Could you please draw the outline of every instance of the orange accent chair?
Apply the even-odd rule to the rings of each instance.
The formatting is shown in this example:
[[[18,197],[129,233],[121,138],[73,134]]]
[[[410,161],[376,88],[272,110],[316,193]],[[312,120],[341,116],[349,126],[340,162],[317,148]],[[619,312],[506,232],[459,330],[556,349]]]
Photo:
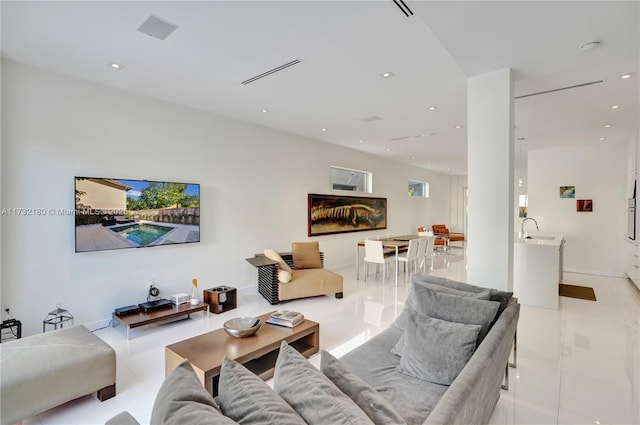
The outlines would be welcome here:
[[[442,236],[447,238],[451,242],[464,242],[465,239],[464,234],[458,233],[451,233],[447,227],[443,224],[435,224],[431,226],[435,236]],[[438,241],[436,241],[436,245],[438,245]],[[441,245],[445,242],[441,242],[440,245]]]

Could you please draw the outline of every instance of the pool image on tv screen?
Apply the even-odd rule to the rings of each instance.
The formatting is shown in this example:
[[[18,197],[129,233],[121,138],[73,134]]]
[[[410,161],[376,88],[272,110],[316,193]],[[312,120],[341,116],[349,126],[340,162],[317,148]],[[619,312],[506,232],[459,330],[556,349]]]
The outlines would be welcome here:
[[[130,248],[138,248],[200,242],[200,184],[87,177],[75,177],[75,252],[84,252]]]

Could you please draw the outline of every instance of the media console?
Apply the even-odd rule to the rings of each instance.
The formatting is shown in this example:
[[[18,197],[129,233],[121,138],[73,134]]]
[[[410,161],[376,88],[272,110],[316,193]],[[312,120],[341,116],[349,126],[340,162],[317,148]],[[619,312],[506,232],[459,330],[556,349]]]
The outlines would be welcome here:
[[[130,339],[130,329],[147,325],[182,316],[189,318],[191,313],[202,311],[208,316],[209,312],[209,304],[202,302],[195,306],[188,303],[179,305],[173,305],[172,306],[146,312],[142,311],[133,312],[129,314],[124,314],[118,315],[114,312],[112,316],[114,323],[119,323],[126,327],[127,333],[127,339]]]

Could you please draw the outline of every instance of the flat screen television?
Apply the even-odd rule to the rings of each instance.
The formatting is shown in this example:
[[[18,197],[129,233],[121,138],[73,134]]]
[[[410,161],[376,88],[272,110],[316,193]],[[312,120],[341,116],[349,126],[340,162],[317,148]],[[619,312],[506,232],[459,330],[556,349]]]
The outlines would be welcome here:
[[[75,252],[86,252],[130,248],[140,248],[156,246],[200,242],[200,184],[88,177],[75,177]]]

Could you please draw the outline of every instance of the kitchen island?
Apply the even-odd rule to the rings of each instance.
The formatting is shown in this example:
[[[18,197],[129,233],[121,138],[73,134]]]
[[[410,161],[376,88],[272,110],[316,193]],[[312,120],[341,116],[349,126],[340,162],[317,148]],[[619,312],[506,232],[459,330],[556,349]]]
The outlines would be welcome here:
[[[514,239],[514,296],[518,297],[521,304],[558,310],[559,298],[559,284],[562,280],[562,262],[564,239],[563,234],[547,234],[533,233],[523,239],[518,233]]]

